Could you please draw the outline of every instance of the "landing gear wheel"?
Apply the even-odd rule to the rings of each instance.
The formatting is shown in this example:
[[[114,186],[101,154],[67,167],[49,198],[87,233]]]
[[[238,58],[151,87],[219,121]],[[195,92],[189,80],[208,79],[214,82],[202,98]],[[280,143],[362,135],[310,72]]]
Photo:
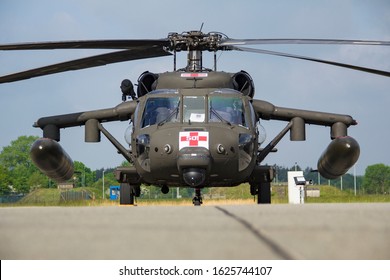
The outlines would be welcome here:
[[[120,186],[120,205],[129,205],[134,204],[134,197],[131,193],[131,188],[129,184],[127,183],[121,183]]]
[[[200,206],[203,202],[202,203],[201,190],[199,189],[195,189],[195,196],[192,201],[195,207],[196,206]]]
[[[140,185],[131,185],[128,183],[121,183],[120,188],[120,204],[123,205],[134,205],[135,199],[135,197],[139,197],[141,192]]]
[[[200,197],[194,197],[192,201],[193,201],[194,206],[200,206],[202,203],[202,198]]]
[[[260,204],[270,204],[271,202],[271,184],[269,183],[261,183],[259,186],[258,195],[258,199],[257,203]]]

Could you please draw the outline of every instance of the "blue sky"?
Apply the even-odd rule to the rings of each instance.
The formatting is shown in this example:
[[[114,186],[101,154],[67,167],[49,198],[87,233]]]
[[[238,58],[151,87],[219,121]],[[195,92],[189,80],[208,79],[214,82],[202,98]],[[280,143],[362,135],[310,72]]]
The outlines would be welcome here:
[[[39,0],[33,1],[11,0],[0,0],[0,44],[20,42],[94,39],[165,38],[169,32],[179,32],[199,29],[204,22],[203,32],[220,31],[232,38],[314,38],[390,40],[390,2],[385,0],[364,1],[352,0],[318,1],[170,1],[94,1],[90,0],[64,1]],[[390,164],[389,139],[390,82],[389,78],[304,61],[237,52],[225,52],[218,57],[219,69],[229,72],[245,70],[253,77],[256,89],[255,98],[268,101],[278,106],[349,114],[359,121],[359,125],[349,129],[349,134],[360,143],[361,155],[356,167],[358,174],[363,174],[366,166],[377,163]],[[33,122],[43,116],[112,107],[121,102],[120,82],[126,77],[135,82],[140,74],[146,70],[157,73],[172,70],[172,58],[165,57],[117,64],[74,72],[70,72],[0,85],[0,149],[21,135],[41,135],[41,131],[32,127]],[[390,47],[376,46],[260,46],[268,49],[332,60],[390,71]],[[307,126],[306,142],[290,142],[287,135],[278,145],[279,152],[266,158],[265,163],[292,166],[296,162],[303,167],[316,167],[317,160],[330,141],[328,127]],[[124,160],[103,136],[102,143],[84,144],[84,128],[69,128],[61,132],[61,144],[74,160],[81,161],[93,169],[116,166]],[[26,51],[0,52],[0,76],[22,70],[94,54],[98,51],[82,50],[55,51]],[[285,122],[263,121],[269,141],[285,126]],[[119,122],[105,125],[124,144],[123,135],[128,123]],[[205,59],[204,66],[212,65],[212,61]]]

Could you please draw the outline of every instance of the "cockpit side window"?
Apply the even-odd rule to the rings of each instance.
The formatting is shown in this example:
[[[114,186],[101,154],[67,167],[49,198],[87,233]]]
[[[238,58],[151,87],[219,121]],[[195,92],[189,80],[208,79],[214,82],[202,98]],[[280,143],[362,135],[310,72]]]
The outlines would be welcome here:
[[[145,127],[163,122],[178,122],[179,120],[178,116],[179,116],[179,97],[150,97],[146,102],[145,107],[141,121],[141,127]]]

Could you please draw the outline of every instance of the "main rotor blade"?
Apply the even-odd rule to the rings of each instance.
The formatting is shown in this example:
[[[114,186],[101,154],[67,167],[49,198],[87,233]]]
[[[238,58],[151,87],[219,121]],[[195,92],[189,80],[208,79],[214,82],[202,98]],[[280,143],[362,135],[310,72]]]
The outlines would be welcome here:
[[[314,44],[337,45],[377,45],[388,46],[390,45],[390,41],[366,40],[351,40],[329,39],[232,39],[228,38],[221,41],[220,46],[230,46],[251,45],[274,44]]]
[[[13,82],[41,76],[63,72],[68,71],[77,70],[105,65],[115,63],[133,60],[165,56],[171,55],[171,53],[165,51],[160,47],[152,47],[147,49],[134,49],[122,51],[115,52],[83,58],[38,68],[16,73],[0,77],[0,84],[3,83]]]
[[[14,44],[10,44],[0,45],[0,50],[39,50],[62,49],[130,49],[135,47],[150,48],[159,46],[161,47],[170,45],[170,42],[166,39],[162,39],[160,40],[87,40],[77,41],[43,42],[37,42]]]
[[[272,55],[286,57],[298,59],[310,61],[332,65],[340,67],[347,68],[359,71],[361,71],[383,76],[390,77],[390,72],[375,69],[369,68],[353,65],[336,62],[332,61],[313,58],[309,57],[290,54],[266,50],[243,47],[232,46],[230,47],[232,50],[236,50],[243,51],[257,53]]]

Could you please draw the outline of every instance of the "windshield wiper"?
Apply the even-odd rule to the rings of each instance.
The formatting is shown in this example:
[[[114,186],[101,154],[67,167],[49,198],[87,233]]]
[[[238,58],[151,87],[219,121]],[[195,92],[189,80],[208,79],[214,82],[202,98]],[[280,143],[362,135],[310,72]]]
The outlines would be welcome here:
[[[172,118],[176,113],[176,117],[174,118],[177,118],[179,112],[180,102],[180,100],[177,105],[173,111],[163,120],[158,123],[158,126],[161,126],[172,119]]]
[[[232,124],[221,116],[210,104],[210,112],[214,114],[220,121],[229,125],[230,126],[232,126]]]

